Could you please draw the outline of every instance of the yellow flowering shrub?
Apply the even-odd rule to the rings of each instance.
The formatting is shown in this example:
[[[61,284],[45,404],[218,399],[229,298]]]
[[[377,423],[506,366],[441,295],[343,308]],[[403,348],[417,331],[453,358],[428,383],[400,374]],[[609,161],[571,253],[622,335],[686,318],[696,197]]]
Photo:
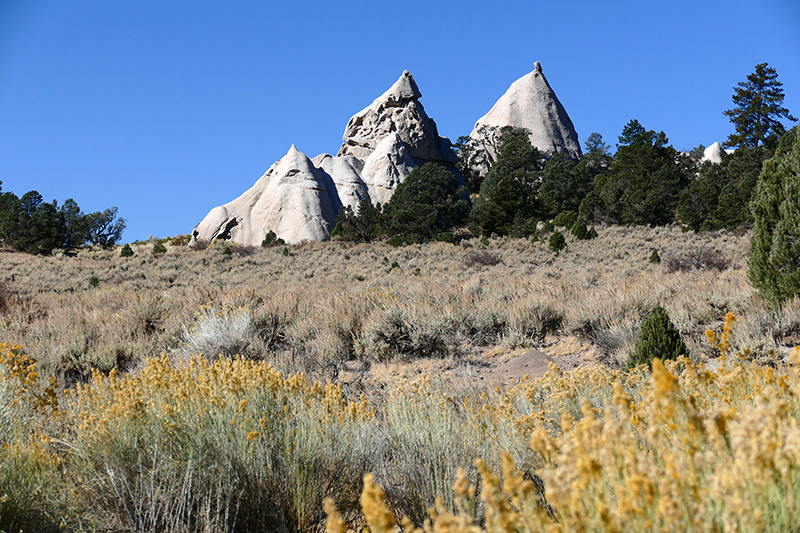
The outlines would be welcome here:
[[[0,347],[0,530],[4,531],[29,529],[33,527],[44,527],[56,520],[57,513],[53,500],[59,495],[61,458],[55,451],[45,421],[36,415],[45,414],[52,418],[59,415],[53,382],[43,389],[36,363],[22,351],[21,347],[2,343]]]
[[[92,383],[78,387],[70,400],[70,410],[75,421],[75,445],[92,482],[83,486],[87,496],[105,513],[117,514],[120,521],[138,529],[176,530],[213,524],[220,530],[236,528],[269,528],[289,523],[302,530],[315,523],[324,497],[331,496],[341,503],[358,498],[358,485],[375,452],[372,409],[365,400],[347,401],[340,386],[311,384],[301,374],[284,376],[266,363],[222,358],[212,362],[202,357],[193,357],[185,367],[174,367],[166,356],[149,360],[138,375],[94,374]]]
[[[714,370],[684,357],[666,364],[654,360],[652,373],[615,373],[601,367],[588,367],[563,375],[553,370],[537,382],[525,382],[510,390],[503,402],[482,408],[492,410],[499,419],[514,419],[530,437],[530,446],[541,459],[540,479],[544,486],[544,494],[537,490],[537,479],[521,472],[510,455],[502,454],[501,476],[481,459],[476,460],[478,475],[472,483],[462,469],[452,487],[456,504],[450,508],[437,499],[422,530],[427,532],[518,531],[584,532],[599,531],[794,531],[800,516],[800,346],[790,353],[791,366],[784,371],[750,363],[733,354]],[[361,500],[365,518],[373,533],[395,531],[399,519],[390,520],[382,508],[392,504],[368,478]],[[538,406],[538,414],[525,418],[519,408],[526,402]],[[729,316],[719,350],[724,351],[733,320]],[[476,479],[480,478],[480,506],[476,506]],[[339,517],[328,508],[332,520]]]

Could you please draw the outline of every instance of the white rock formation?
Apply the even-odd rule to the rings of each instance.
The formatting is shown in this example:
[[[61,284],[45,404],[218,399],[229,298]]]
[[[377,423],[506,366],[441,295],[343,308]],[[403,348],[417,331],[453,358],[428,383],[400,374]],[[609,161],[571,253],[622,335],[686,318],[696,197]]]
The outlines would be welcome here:
[[[372,202],[384,204],[389,201],[395,190],[416,165],[410,154],[406,144],[400,138],[397,132],[392,132],[383,139],[365,161],[361,176],[369,190],[369,195]]]
[[[721,163],[723,159],[727,154],[725,150],[720,144],[719,142],[715,142],[704,150],[704,154],[702,158],[701,162],[707,161],[711,161],[713,163]]]
[[[193,231],[193,240],[209,241],[220,238],[243,244],[258,246],[270,229],[287,242],[298,242],[304,240],[323,240],[328,238],[336,222],[339,201],[334,183],[328,174],[315,167],[309,159],[292,144],[286,155],[278,161],[247,191],[235,200],[213,209]]]
[[[398,80],[382,95],[369,106],[353,116],[348,122],[344,133],[342,146],[338,153],[339,156],[352,155],[364,160],[377,148],[379,143],[391,133],[395,132],[406,146],[410,157],[426,162],[457,163],[457,157],[451,149],[449,140],[439,136],[435,122],[428,117],[419,101],[421,94],[412,76],[408,71],[404,71]]]
[[[461,175],[453,165],[458,161],[448,139],[439,136],[435,123],[428,117],[419,101],[421,94],[411,74],[405,71],[389,90],[349,121],[343,137],[343,144],[337,156],[322,154],[311,160],[292,146],[288,153],[271,167],[251,188],[238,198],[211,211],[193,231],[192,242],[226,239],[242,244],[258,246],[270,230],[288,243],[310,240],[320,241],[328,238],[335,225],[339,208],[344,205],[356,209],[362,200],[367,199],[374,203],[387,203],[396,188],[415,167],[428,162],[434,162],[448,166],[461,181]]]
[[[570,118],[543,74],[540,63],[536,61],[534,71],[515,81],[506,92],[495,104],[488,113],[478,120],[471,134],[472,139],[481,140],[478,131],[482,126],[499,127],[511,126],[529,129],[531,144],[540,150],[544,155],[549,157],[556,152],[566,152],[572,158],[580,158],[581,152],[578,137]],[[495,161],[496,155],[493,146],[485,145],[491,163]]]
[[[321,154],[311,160],[315,167],[322,170],[331,177],[336,189],[339,204],[356,208],[362,199],[370,198],[369,189],[361,177],[360,173],[364,165],[362,161],[353,156],[335,157],[328,154]]]

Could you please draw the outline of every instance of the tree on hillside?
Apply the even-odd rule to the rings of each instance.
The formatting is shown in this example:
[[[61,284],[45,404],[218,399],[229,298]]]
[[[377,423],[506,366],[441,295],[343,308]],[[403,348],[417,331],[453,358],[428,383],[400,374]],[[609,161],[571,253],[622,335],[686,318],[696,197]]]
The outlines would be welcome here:
[[[491,167],[493,162],[488,152],[497,153],[500,134],[500,127],[484,125],[477,130],[477,137],[465,136],[459,137],[453,147],[459,157],[458,168],[463,175],[469,194],[478,193],[485,175]]]
[[[758,147],[741,147],[717,164],[706,162],[699,167],[697,174],[682,194],[678,206],[678,215],[680,222],[696,231],[739,227],[752,223],[752,214],[750,210],[750,203],[764,161],[774,154],[775,147],[760,146]]]
[[[117,217],[118,208],[116,206],[107,209],[101,212],[97,212],[86,215],[86,223],[87,227],[86,240],[93,245],[98,245],[104,248],[110,247],[116,244],[121,238],[123,232],[126,227],[126,223],[125,219]]]
[[[457,178],[448,170],[433,163],[428,163],[415,168],[397,187],[389,202],[384,207],[381,216],[382,233],[406,243],[437,240],[440,236],[465,223],[469,210],[469,204],[464,188],[459,186]]]
[[[596,176],[594,182],[594,191],[587,196],[582,203],[579,211],[581,215],[591,220],[617,223],[643,225],[663,225],[671,222],[682,191],[688,184],[694,168],[691,158],[681,154],[669,145],[665,133],[646,129],[636,120],[631,120],[625,127],[619,138],[619,146],[609,169]]]
[[[531,145],[528,131],[521,128],[505,127],[499,137],[499,147],[497,160],[481,184],[479,197],[472,210],[470,217],[470,228],[473,232],[485,235],[527,235],[530,223],[537,211],[536,202],[539,186],[542,156],[538,150]]]
[[[54,199],[52,203],[45,202],[37,191],[29,191],[20,198],[11,192],[3,193],[0,181],[0,242],[15,249],[32,253],[48,253],[57,248],[71,248],[83,245],[88,241],[94,244],[108,247],[118,242],[125,227],[125,220],[117,217],[117,208],[113,207],[101,212],[84,214],[73,199],[67,199],[60,208]]]
[[[60,215],[64,226],[62,247],[67,248],[73,248],[86,243],[88,230],[87,218],[78,205],[72,198],[66,200],[59,210]]]
[[[605,157],[610,157],[610,146],[604,142],[602,135],[596,132],[592,132],[588,137],[584,144],[585,146],[585,150],[584,157],[589,156],[596,158]]]
[[[776,305],[800,293],[800,133],[796,126],[781,139],[774,157],[765,162],[756,187],[751,205],[754,221],[749,262],[748,277],[752,283],[771,304]]]
[[[0,180],[0,242],[10,246],[14,246],[13,242],[15,238],[20,213],[22,208],[19,198],[13,192],[2,192],[2,183]]]
[[[730,147],[757,147],[761,145],[773,134],[781,135],[786,131],[779,119],[783,118],[793,122],[798,120],[782,106],[784,98],[782,84],[777,78],[777,72],[766,63],[762,63],[755,66],[755,72],[747,75],[747,81],[739,82],[732,97],[734,108],[723,112],[735,126],[735,133],[731,134],[725,144]]]
[[[342,206],[337,216],[337,223],[331,235],[332,238],[337,237],[344,241],[359,242],[369,242],[375,238],[378,234],[380,219],[382,212],[381,204],[373,205],[369,199],[366,198],[361,200],[355,211],[351,206]]]

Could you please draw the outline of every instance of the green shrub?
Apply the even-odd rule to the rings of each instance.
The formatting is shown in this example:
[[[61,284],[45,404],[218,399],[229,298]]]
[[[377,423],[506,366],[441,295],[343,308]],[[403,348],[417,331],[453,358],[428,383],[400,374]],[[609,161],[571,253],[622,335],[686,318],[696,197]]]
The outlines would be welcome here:
[[[403,246],[407,244],[404,238],[398,235],[396,235],[392,237],[387,241],[388,246],[389,245],[395,247]]]
[[[89,284],[90,286],[95,288],[99,286],[99,278],[96,276],[91,276],[89,279]]]
[[[166,248],[163,243],[159,242],[158,242],[154,245],[152,250],[154,254],[162,254],[167,252]]]
[[[567,210],[569,211],[563,211],[556,216],[553,220],[553,225],[568,228],[570,228],[576,223],[578,216],[576,212]]]
[[[666,312],[658,303],[650,312],[643,324],[633,352],[629,356],[626,367],[629,370],[646,363],[651,368],[654,357],[663,360],[673,360],[682,355],[689,355],[688,350],[681,338],[679,333]]]
[[[587,239],[590,239],[588,240],[594,239],[598,237],[598,234],[594,226],[593,226],[588,229]]]
[[[262,247],[270,247],[280,245],[285,245],[285,241],[281,238],[278,238],[274,231],[270,230],[266,235],[261,244]]]
[[[122,248],[120,252],[120,257],[131,257],[135,254],[134,253],[130,245],[129,244],[125,244]]]
[[[222,253],[225,256],[229,258],[232,257],[233,252],[232,252],[230,247],[228,246],[226,246]]]
[[[589,232],[585,223],[582,219],[578,219],[571,227],[571,233],[579,240],[585,240],[589,238]]]
[[[659,253],[658,255],[657,249],[653,249],[651,254],[649,258],[649,262],[654,264],[658,264],[661,263],[661,259]]]
[[[549,246],[553,252],[557,254],[561,251],[566,247],[566,241],[564,235],[560,231],[556,231],[549,237]]]

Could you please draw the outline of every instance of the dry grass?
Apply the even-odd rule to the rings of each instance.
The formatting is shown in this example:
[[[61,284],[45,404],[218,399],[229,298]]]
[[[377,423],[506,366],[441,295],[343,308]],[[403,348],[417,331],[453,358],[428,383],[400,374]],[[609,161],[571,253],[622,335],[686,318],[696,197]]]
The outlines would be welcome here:
[[[379,505],[388,505],[392,523],[405,515],[420,527],[439,496],[439,519],[499,530],[504,520],[525,531],[523,509],[538,526],[571,531],[612,530],[634,515],[633,528],[695,528],[681,516],[657,514],[696,489],[706,491],[690,512],[709,517],[709,530],[759,529],[763,516],[733,517],[717,496],[733,492],[754,506],[767,505],[776,528],[797,518],[793,462],[764,486],[742,486],[718,469],[735,464],[742,484],[756,478],[744,455],[749,441],[771,444],[754,433],[758,417],[793,436],[796,428],[779,426],[778,415],[797,420],[796,381],[780,381],[789,348],[800,342],[800,298],[770,310],[746,281],[748,235],[681,233],[678,229],[609,227],[589,242],[567,237],[567,248],[556,257],[545,245],[521,240],[469,241],[457,246],[441,243],[405,247],[318,243],[225,253],[219,242],[195,252],[178,242],[156,258],[151,244],[133,245],[137,256],[120,259],[118,251],[83,252],[76,257],[39,257],[0,252],[0,340],[23,347],[0,349],[0,422],[0,437],[6,445],[0,452],[0,529],[181,531],[320,530],[324,525],[323,499],[330,496],[353,528],[387,518]],[[470,365],[490,364],[478,355],[547,346],[567,337],[578,339],[569,343],[594,350],[600,363],[563,375],[554,370],[540,380],[497,389],[471,379]],[[657,301],[667,310],[692,353],[677,389],[661,390],[680,370],[655,375],[621,370],[647,313]],[[719,467],[670,451],[677,469],[695,468],[691,482],[644,487],[623,505],[621,488],[638,480],[672,476],[660,456],[691,433],[698,419],[709,425],[721,416],[731,421],[730,435],[740,439],[725,451],[709,432],[699,450],[718,461]],[[706,329],[721,335],[727,312],[737,315],[727,359],[708,343]],[[676,270],[667,267],[671,258],[696,257],[696,250],[711,250],[715,260]],[[680,422],[675,433],[660,433],[660,407],[670,404]],[[659,265],[648,262],[654,247],[665,261]],[[569,494],[587,495],[580,510]],[[771,412],[773,397],[789,406]],[[469,487],[481,480],[481,501]],[[441,368],[464,368],[445,377]],[[363,488],[363,515],[356,500]]]
[[[377,244],[346,246],[339,243],[311,243],[253,251],[225,256],[219,243],[197,252],[175,245],[162,257],[154,257],[149,244],[134,246],[137,256],[121,259],[115,251],[82,252],[78,257],[36,257],[11,253],[0,253],[0,338],[23,345],[44,371],[70,384],[86,380],[91,370],[132,369],[146,357],[165,353],[186,356],[202,352],[210,357],[235,353],[270,361],[286,371],[324,372],[352,359],[387,361],[446,356],[460,357],[494,344],[512,347],[541,345],[547,336],[575,335],[594,344],[609,366],[621,366],[635,341],[641,320],[657,301],[666,308],[696,358],[705,356],[704,330],[718,326],[726,312],[732,312],[751,325],[739,330],[751,336],[752,352],[763,355],[797,332],[799,304],[790,303],[780,314],[767,310],[745,278],[748,237],[729,233],[685,234],[674,228],[645,228],[601,227],[599,239],[581,242],[568,237],[568,248],[557,257],[543,244],[517,240],[494,240],[486,247],[475,240],[457,246],[441,243],[394,248]],[[712,266],[700,261],[691,268],[672,269],[666,265],[697,256],[700,249],[717,260]],[[227,341],[210,326],[241,329]],[[248,324],[219,321],[223,313],[236,313]],[[649,264],[648,257],[655,247],[665,260],[661,265]],[[100,280],[97,288],[89,284],[92,275]]]

